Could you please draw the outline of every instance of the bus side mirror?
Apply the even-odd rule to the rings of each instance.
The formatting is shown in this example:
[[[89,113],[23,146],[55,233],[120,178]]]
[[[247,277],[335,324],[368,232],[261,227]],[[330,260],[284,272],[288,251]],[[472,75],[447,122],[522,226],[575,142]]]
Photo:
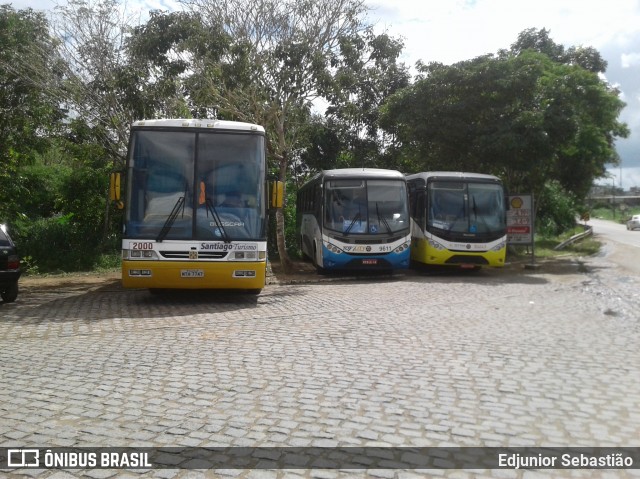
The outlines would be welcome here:
[[[121,200],[121,172],[114,172],[110,174],[109,195],[109,200],[115,203],[118,209],[124,209],[124,204]]]
[[[273,181],[269,183],[270,195],[270,208],[276,209],[283,207],[284,183],[281,181]]]

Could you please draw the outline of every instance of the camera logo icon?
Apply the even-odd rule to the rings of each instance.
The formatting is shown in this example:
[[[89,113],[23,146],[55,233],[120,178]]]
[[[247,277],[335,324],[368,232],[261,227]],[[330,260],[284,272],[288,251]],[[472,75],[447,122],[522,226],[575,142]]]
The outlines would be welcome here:
[[[7,467],[39,467],[40,463],[39,458],[40,453],[39,449],[7,449]]]

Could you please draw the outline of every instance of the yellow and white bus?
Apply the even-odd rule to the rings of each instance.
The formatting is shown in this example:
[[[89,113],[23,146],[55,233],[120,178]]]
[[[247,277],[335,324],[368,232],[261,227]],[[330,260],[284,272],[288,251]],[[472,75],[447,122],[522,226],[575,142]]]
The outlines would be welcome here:
[[[254,124],[217,120],[170,119],[137,121],[132,125],[127,157],[125,215],[122,248],[122,283],[125,288],[240,289],[257,293],[265,286],[268,186],[266,180],[265,128]],[[112,199],[118,199],[119,175],[112,178]]]
[[[505,192],[501,180],[493,175],[444,171],[446,172],[423,172],[407,176],[409,191],[412,222],[411,262],[432,265],[446,265],[477,269],[482,266],[502,267],[505,263],[507,241]]]

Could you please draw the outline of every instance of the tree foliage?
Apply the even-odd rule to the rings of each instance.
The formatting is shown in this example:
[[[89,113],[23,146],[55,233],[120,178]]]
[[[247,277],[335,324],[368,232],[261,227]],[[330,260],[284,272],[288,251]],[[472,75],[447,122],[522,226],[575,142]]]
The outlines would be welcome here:
[[[0,171],[0,220],[9,222],[32,267],[35,263],[45,268],[89,267],[100,252],[112,221],[105,222],[106,205],[104,195],[112,158],[104,146],[114,142],[103,143],[104,122],[97,121],[90,104],[81,105],[73,80],[69,60],[64,54],[69,45],[63,46],[64,38],[56,39],[51,26],[44,16],[29,9],[16,12],[3,5],[0,17],[0,76],[2,83],[0,97],[3,113],[0,118],[3,149]],[[91,116],[85,117],[77,113],[91,111]],[[106,55],[105,50],[95,52],[95,56]],[[70,255],[76,256],[79,261],[70,261]],[[112,127],[109,138],[116,137]],[[82,61],[88,61],[89,56],[85,55]]]
[[[395,94],[383,108],[383,125],[394,134],[406,171],[449,169],[492,173],[504,178],[512,191],[528,191],[541,194],[546,183],[554,179],[558,180],[562,188],[579,198],[584,197],[593,181],[604,174],[606,164],[618,161],[614,146],[615,138],[627,136],[628,129],[616,119],[624,105],[615,91],[597,75],[606,65],[595,50],[572,48],[565,52],[564,48],[552,42],[545,31],[532,31],[524,31],[510,51],[502,51],[497,55],[488,55],[448,66],[435,63],[420,66],[420,76],[412,86]]]
[[[385,64],[392,65],[401,48],[387,36],[375,36],[363,19],[366,8],[362,0],[183,0],[188,12],[154,13],[147,24],[135,30],[130,43],[131,50],[147,69],[147,78],[154,78],[159,83],[179,85],[179,89],[168,91],[169,95],[183,96],[185,106],[196,116],[207,116],[215,108],[223,118],[259,123],[265,126],[268,134],[268,150],[275,173],[283,183],[299,163],[306,148],[314,137],[308,134],[313,102],[321,98],[334,103],[336,116],[342,107],[338,103],[360,94],[360,118],[351,113],[350,126],[356,132],[364,123],[373,124],[379,100],[395,83],[384,82],[379,72],[384,70]],[[281,210],[276,213],[278,236],[278,252],[286,269],[288,263],[285,240],[285,218]],[[365,89],[365,83],[377,76],[375,88]],[[343,108],[340,114],[344,122],[347,109]],[[373,97],[365,98],[365,91]]]
[[[126,12],[122,3],[117,0],[70,0],[65,4],[57,6],[52,29],[57,37],[64,40],[60,45],[60,54],[64,60],[65,70],[64,99],[74,118],[86,124],[85,134],[92,134],[93,140],[107,153],[101,160],[115,166],[123,166],[128,136],[129,124],[146,114],[152,115],[156,113],[153,100],[140,91],[142,77],[138,66],[130,60],[125,43],[138,18]]]
[[[410,78],[408,70],[404,64],[398,62],[403,46],[402,42],[385,34],[375,35],[370,29],[358,37],[343,39],[340,49],[341,55],[332,62],[335,66],[334,82],[327,94],[329,105],[326,112],[327,122],[340,138],[343,146],[340,157],[342,164],[335,162],[341,167],[397,167],[387,154],[390,146],[389,139],[380,126],[380,107],[392,94],[408,86]]]
[[[49,148],[51,140],[57,133],[65,114],[57,96],[51,93],[60,80],[60,61],[56,52],[57,42],[49,34],[49,25],[44,15],[31,9],[16,11],[9,5],[1,5],[0,10],[0,146],[0,220],[14,218],[20,207],[20,199],[25,192],[15,180],[21,165],[33,164],[35,155],[43,154]]]
[[[57,7],[51,21],[30,9],[15,11],[8,5],[0,6],[0,195],[0,218],[17,226],[20,238],[29,250],[42,255],[50,268],[89,267],[109,239],[116,239],[117,219],[106,198],[108,171],[123,164],[130,122],[142,118],[219,116],[226,119],[254,122],[266,126],[271,171],[287,184],[287,206],[276,215],[278,253],[287,268],[287,244],[294,246],[293,207],[296,187],[311,171],[336,167],[369,166],[393,168],[409,173],[422,170],[455,169],[494,173],[504,178],[512,191],[533,191],[550,220],[545,224],[550,231],[567,221],[569,210],[583,197],[594,179],[604,175],[606,163],[616,163],[615,140],[628,134],[628,128],[617,120],[624,103],[601,77],[608,65],[594,48],[556,45],[546,30],[525,29],[508,49],[452,65],[419,63],[419,74],[412,84],[406,67],[399,60],[404,44],[385,33],[377,34],[367,22],[365,0],[182,0],[185,11],[152,11],[144,22],[127,12],[118,0],[71,0]],[[41,245],[57,245],[59,262],[54,262]]]

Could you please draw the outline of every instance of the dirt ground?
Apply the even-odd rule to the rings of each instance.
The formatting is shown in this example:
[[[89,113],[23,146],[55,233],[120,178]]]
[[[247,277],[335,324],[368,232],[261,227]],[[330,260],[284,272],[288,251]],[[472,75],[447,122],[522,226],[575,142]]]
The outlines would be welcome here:
[[[82,290],[86,291],[101,288],[108,286],[119,287],[121,276],[120,270],[105,272],[83,272],[56,274],[34,275],[23,275],[20,279],[20,290],[34,290],[61,289],[69,291],[74,290]],[[293,270],[289,275],[283,272],[279,262],[270,262],[267,280],[267,284],[301,282],[311,282],[318,279],[318,275],[311,263],[295,262]]]
[[[121,270],[105,272],[83,272],[32,276],[28,275],[21,276],[20,287],[22,291],[34,291],[52,289],[70,291],[88,291],[107,287],[120,288]],[[267,278],[267,284],[278,284],[311,283],[367,276],[371,275],[371,272],[358,274],[351,272],[324,274],[318,274],[310,262],[294,261],[292,271],[285,274],[279,262],[273,261],[269,263]],[[523,259],[510,263],[501,270],[504,274],[523,274],[528,270],[533,270],[551,274],[568,268],[575,269],[580,259],[571,257],[565,257],[552,260],[536,260],[535,268],[529,269],[532,264],[531,259]],[[419,274],[421,273],[409,270],[406,274]]]
[[[99,288],[109,284],[118,285],[120,281],[121,275],[120,270],[111,272],[84,272],[46,275],[24,275],[20,278],[19,282],[21,290],[34,290],[53,289],[76,290],[90,290]]]

